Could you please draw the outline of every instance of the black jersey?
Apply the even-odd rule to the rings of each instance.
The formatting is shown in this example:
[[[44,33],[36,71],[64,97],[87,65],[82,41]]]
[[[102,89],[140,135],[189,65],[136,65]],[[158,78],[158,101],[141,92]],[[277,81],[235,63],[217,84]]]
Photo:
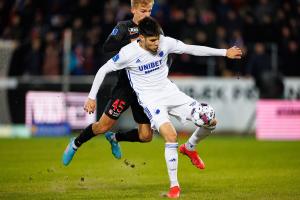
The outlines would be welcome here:
[[[129,20],[125,21],[120,21],[115,27],[105,42],[103,46],[103,49],[104,53],[118,53],[119,50],[123,47],[131,42],[131,39],[135,39],[139,36],[138,27],[132,20]],[[117,85],[119,85],[130,87],[129,81],[127,77],[125,69],[118,71],[118,81]]]
[[[131,42],[131,39],[136,39],[139,35],[138,30],[138,26],[132,20],[128,20],[126,21],[122,21],[117,24],[105,42],[103,46],[103,49],[105,53],[116,53],[123,47]]]

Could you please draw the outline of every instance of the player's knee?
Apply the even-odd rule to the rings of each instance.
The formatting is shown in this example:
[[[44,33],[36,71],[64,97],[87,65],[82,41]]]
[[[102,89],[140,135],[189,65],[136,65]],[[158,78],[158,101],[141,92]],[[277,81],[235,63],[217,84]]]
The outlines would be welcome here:
[[[94,134],[99,135],[99,134],[103,134],[111,129],[111,128],[110,124],[106,123],[103,123],[97,122],[95,123],[94,123],[92,128],[94,133]]]
[[[139,137],[140,142],[148,142],[152,141],[153,131],[150,126],[151,125],[140,124],[139,127],[138,131]]]
[[[177,142],[177,134],[176,133],[174,134],[171,133],[164,136],[165,141],[169,143],[173,143]]]
[[[152,131],[150,132],[149,132],[145,134],[139,134],[139,138],[141,142],[151,142],[152,140],[153,135]]]

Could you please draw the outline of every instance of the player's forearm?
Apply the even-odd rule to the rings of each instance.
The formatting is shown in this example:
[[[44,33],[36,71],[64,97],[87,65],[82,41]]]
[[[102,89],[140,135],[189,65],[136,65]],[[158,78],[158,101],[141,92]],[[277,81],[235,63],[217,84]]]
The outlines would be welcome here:
[[[112,71],[110,68],[108,63],[107,63],[101,67],[98,71],[95,77],[93,82],[92,87],[88,96],[91,99],[95,100],[99,89],[107,73],[108,73]]]
[[[218,49],[204,46],[192,45],[184,45],[184,53],[196,56],[226,56],[226,49]]]

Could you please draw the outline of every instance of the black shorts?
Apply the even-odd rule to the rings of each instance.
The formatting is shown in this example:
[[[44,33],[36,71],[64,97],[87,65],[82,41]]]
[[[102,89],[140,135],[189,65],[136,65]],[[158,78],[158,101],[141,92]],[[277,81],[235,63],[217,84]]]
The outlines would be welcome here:
[[[107,115],[112,119],[113,119],[117,120],[124,111],[126,111],[131,105],[132,113],[133,117],[136,123],[143,124],[150,124],[150,122],[144,111],[143,107],[138,103],[137,97],[134,91],[130,86],[126,85],[117,84],[117,85],[112,92],[111,98],[110,98],[104,111],[106,115]]]

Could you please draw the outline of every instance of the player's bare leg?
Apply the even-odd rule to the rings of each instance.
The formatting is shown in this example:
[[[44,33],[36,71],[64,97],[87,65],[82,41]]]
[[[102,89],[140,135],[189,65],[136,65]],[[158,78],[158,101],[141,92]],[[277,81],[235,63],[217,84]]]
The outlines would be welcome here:
[[[167,166],[169,176],[170,184],[170,189],[166,196],[169,198],[179,198],[180,194],[180,189],[177,176],[178,160],[178,154],[177,150],[178,146],[177,139],[177,135],[176,131],[174,127],[170,122],[166,122],[159,127],[159,131],[160,133],[163,137],[165,141],[165,158]]]
[[[104,113],[101,117],[98,122],[96,122],[93,126],[93,131],[96,133],[102,133],[100,134],[106,133],[105,135],[106,139],[110,142],[111,146],[112,154],[113,154],[115,158],[120,159],[122,155],[120,146],[118,142],[116,141],[114,133],[110,132],[108,132],[115,124],[117,120],[111,118],[107,115]]]
[[[179,147],[179,151],[183,154],[188,156],[190,159],[193,165],[200,169],[204,169],[205,167],[205,165],[201,158],[196,150],[196,146],[198,143],[209,135],[210,135],[213,130],[215,129],[217,123],[217,119],[213,119],[208,126],[200,127],[196,129],[192,135],[185,144],[183,144]]]
[[[150,125],[151,124],[139,124],[138,126],[138,130],[139,138],[140,142],[151,142],[152,140],[153,135],[153,131]]]

